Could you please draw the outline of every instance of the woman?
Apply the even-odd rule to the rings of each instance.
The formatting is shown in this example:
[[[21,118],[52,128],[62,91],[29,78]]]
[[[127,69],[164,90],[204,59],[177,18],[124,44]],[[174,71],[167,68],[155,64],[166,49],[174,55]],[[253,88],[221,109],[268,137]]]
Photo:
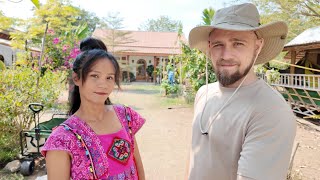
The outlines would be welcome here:
[[[99,40],[93,39],[91,43],[85,43],[87,39],[80,44],[82,52],[76,59],[73,65],[73,72],[72,76],[75,86],[72,96],[70,114],[72,115],[65,122],[52,132],[45,145],[42,149],[42,153],[46,158],[46,162],[48,175],[48,179],[101,179],[145,179],[143,167],[138,147],[134,135],[141,128],[145,121],[139,114],[130,108],[119,105],[112,105],[109,97],[114,88],[115,84],[119,87],[120,68],[114,56],[106,52],[106,48],[96,47],[93,42],[98,42]]]

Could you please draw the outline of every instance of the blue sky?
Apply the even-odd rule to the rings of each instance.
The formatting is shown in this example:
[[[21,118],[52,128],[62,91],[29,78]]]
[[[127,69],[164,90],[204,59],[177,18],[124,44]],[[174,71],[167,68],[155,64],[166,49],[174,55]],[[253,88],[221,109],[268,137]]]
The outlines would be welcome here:
[[[187,37],[191,29],[203,21],[201,19],[203,9],[210,7],[212,7],[216,10],[231,4],[239,4],[233,0],[111,0],[73,0],[73,5],[74,5],[95,13],[98,17],[106,17],[109,12],[119,12],[120,17],[124,18],[123,24],[125,30],[138,30],[139,25],[141,24],[149,19],[155,19],[162,15],[166,15],[175,20],[180,20],[183,24],[183,31],[187,39]],[[19,3],[13,3],[10,1],[21,1],[19,0],[0,0],[0,10],[3,11],[6,16],[24,18],[28,18],[33,15],[32,8],[33,7],[30,0],[23,0]],[[247,2],[247,0],[240,0],[243,2]],[[44,0],[40,1],[44,3]]]

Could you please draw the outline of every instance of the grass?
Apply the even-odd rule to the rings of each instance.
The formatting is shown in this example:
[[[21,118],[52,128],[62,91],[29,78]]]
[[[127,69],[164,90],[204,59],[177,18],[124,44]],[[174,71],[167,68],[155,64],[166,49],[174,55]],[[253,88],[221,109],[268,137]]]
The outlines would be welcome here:
[[[178,107],[176,106],[183,107],[192,107],[192,104],[187,104],[184,98],[182,97],[164,97],[159,95],[158,98],[159,96],[160,104],[161,106],[170,107]]]
[[[2,171],[0,171],[0,180],[22,180],[24,179],[23,175],[19,174],[16,173],[12,174],[8,172]]]

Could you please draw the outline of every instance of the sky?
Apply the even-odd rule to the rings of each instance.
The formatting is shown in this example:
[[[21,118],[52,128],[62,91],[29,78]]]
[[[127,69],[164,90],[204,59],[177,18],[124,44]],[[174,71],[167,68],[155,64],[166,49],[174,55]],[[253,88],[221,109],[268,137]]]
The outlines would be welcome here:
[[[138,30],[138,27],[149,19],[156,19],[162,15],[169,16],[170,19],[175,20],[180,20],[183,25],[183,31],[186,38],[188,38],[189,31],[198,25],[202,22],[201,15],[202,17],[202,11],[206,8],[212,7],[216,10],[232,4],[240,4],[234,0],[111,0],[72,0],[73,5],[94,13],[99,17],[107,17],[108,13],[113,12],[119,12],[119,16],[123,18],[123,25],[125,30]],[[17,17],[26,19],[32,17],[33,13],[33,6],[30,0],[0,0],[0,9],[6,16],[13,17]],[[246,0],[239,0],[242,2],[249,2]],[[43,4],[45,0],[40,0]]]

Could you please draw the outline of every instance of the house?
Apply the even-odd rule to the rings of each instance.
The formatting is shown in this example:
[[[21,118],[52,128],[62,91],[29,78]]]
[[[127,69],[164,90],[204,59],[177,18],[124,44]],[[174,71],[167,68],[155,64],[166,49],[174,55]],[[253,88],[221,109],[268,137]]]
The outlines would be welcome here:
[[[5,63],[6,66],[11,66],[15,60],[15,50],[12,49],[10,45],[11,44],[10,40],[11,42],[10,36],[8,31],[0,31],[0,60]]]
[[[15,49],[11,47],[11,43],[10,32],[15,30],[11,29],[10,30],[0,31],[0,60],[7,66],[11,66],[16,62],[17,58],[17,53],[19,52],[23,52],[23,50],[21,50]],[[32,57],[37,58],[41,57],[40,56],[40,50],[36,48],[30,48],[30,52]]]
[[[312,115],[318,114],[320,111],[320,26],[312,28],[306,30],[293,39],[293,40],[286,44],[283,51],[287,52],[285,59],[290,62],[291,65],[290,68],[280,74],[280,79],[272,84],[285,98],[291,105],[294,112],[307,116]]]
[[[169,60],[169,56],[181,54],[181,49],[179,39],[186,42],[184,35],[180,36],[180,39],[177,32],[157,32],[135,31],[116,30],[104,29],[96,29],[93,34],[93,36],[100,39],[104,41],[109,51],[113,52],[122,68],[122,71],[128,71],[132,73],[135,77],[137,81],[147,81],[150,77],[147,72],[148,66],[155,67],[165,67]],[[124,35],[121,37],[116,37],[120,34]]]

